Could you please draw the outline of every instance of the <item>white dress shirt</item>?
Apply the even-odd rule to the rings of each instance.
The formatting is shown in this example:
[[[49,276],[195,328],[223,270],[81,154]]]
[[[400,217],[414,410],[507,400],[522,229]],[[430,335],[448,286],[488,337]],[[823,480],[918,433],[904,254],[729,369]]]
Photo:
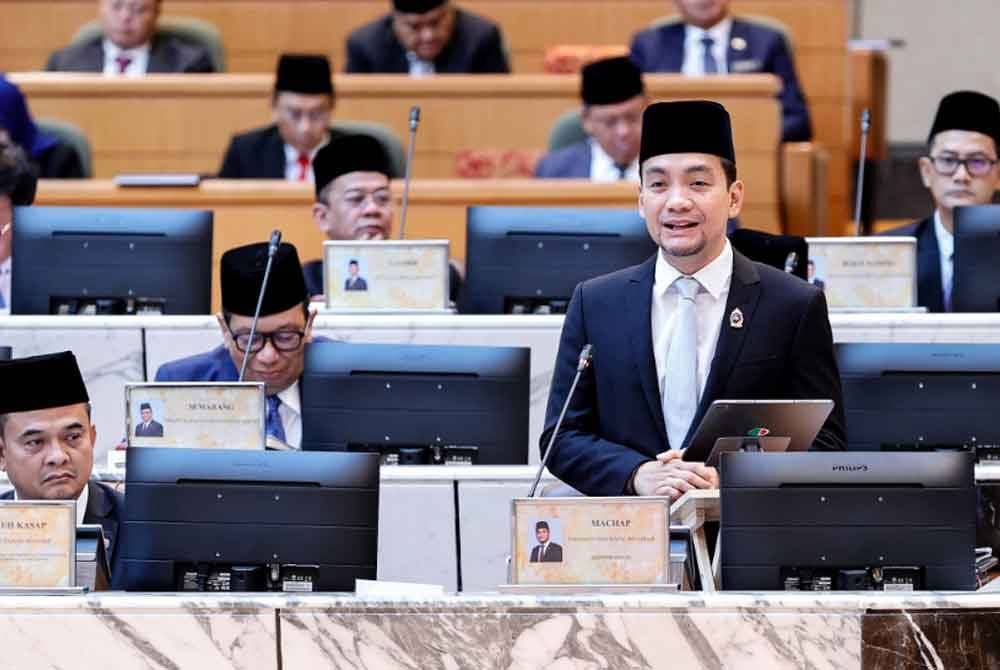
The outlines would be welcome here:
[[[614,182],[621,181],[619,170],[613,159],[606,153],[598,142],[592,138],[589,140],[591,149],[590,180],[594,182]],[[624,181],[639,183],[638,155],[633,162],[629,165],[626,171]]]
[[[0,296],[2,296],[0,303],[4,307],[0,307],[0,313],[9,313],[10,308],[11,288],[11,274],[12,260],[9,256],[8,259],[0,263]]]
[[[408,74],[412,77],[420,77],[432,75],[436,73],[434,62],[421,59],[412,51],[407,51],[406,56],[408,63]]]
[[[717,258],[693,275],[701,286],[695,301],[698,327],[697,350],[698,396],[703,395],[714,356],[730,287],[733,268],[733,250],[727,239],[724,249]],[[662,399],[669,375],[666,364],[675,326],[679,292],[672,283],[683,274],[665,260],[664,255],[660,250],[656,260],[651,311],[651,323],[653,347],[659,391]]]
[[[150,44],[148,43],[132,49],[122,50],[107,38],[102,41],[104,56],[103,75],[108,76],[142,77],[147,73],[150,51]],[[124,73],[119,73],[118,56],[129,58],[131,62],[127,66]]]
[[[298,182],[301,168],[298,162],[299,153],[296,149],[285,143],[284,150],[286,164],[285,171],[285,180],[293,182]],[[315,179],[313,167],[313,162],[319,151],[329,143],[329,136],[309,153],[309,167],[306,174],[306,182],[310,183],[314,183]]]
[[[293,385],[277,394],[281,402],[278,408],[278,412],[281,419],[287,444],[295,449],[301,449],[302,430],[300,387],[297,380]]]
[[[76,500],[76,525],[81,525],[83,524],[89,498],[89,482],[83,488],[81,493]],[[21,500],[15,488],[14,500]]]
[[[934,229],[939,251],[943,298],[945,310],[950,312],[952,308],[952,292],[954,268],[953,256],[954,252],[954,235],[943,226],[939,212],[935,209],[934,218]]]
[[[701,40],[707,36],[713,38],[712,53],[718,68],[718,74],[727,74],[728,70],[727,55],[732,24],[732,19],[726,18],[711,28],[707,30],[691,25],[685,25],[684,58],[681,73],[690,76],[704,76],[704,46]]]

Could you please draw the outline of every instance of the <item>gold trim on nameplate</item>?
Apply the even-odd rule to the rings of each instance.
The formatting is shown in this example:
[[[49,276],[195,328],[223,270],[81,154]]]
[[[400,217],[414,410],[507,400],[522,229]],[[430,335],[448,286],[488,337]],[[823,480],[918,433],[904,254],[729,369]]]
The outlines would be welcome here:
[[[669,498],[649,497],[579,497],[575,498],[524,498],[511,500],[511,583],[517,585],[641,585],[670,583],[669,523]]]
[[[164,383],[131,383],[125,385],[125,405],[127,442],[129,447],[177,447],[219,449],[259,450],[265,449],[266,421],[265,384],[257,382],[168,382]]]
[[[379,311],[400,312],[447,312],[449,301],[449,242],[445,240],[381,240],[377,241],[326,241],[323,248],[323,264],[326,310],[337,312]]]
[[[75,587],[75,553],[76,501],[0,501],[0,587],[7,589],[62,589]]]

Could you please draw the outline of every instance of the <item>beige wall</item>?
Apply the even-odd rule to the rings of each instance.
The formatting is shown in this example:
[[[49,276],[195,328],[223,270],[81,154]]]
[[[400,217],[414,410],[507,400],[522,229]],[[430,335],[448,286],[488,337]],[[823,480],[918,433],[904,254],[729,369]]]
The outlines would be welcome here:
[[[944,94],[959,89],[976,89],[1000,98],[1000,66],[995,34],[1000,24],[1000,0],[857,0],[856,36],[867,39],[898,38],[905,40],[905,46],[890,51],[889,120],[889,140],[895,142],[921,141],[925,139],[938,101]]]

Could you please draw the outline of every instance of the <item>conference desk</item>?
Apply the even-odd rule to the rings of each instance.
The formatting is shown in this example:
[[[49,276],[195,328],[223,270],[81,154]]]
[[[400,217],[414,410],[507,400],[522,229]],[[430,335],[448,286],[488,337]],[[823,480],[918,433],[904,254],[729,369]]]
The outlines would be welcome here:
[[[108,592],[81,596],[0,596],[0,624],[5,632],[3,662],[8,667],[67,667],[103,670],[110,667],[180,668],[197,667],[260,669],[318,667],[379,670],[480,669],[534,670],[542,668],[573,670],[640,667],[668,670],[798,670],[805,668],[848,670],[909,670],[917,668],[991,670],[1000,666],[1000,597],[995,593],[757,593],[516,596],[494,594],[357,596],[350,594],[134,594]]]

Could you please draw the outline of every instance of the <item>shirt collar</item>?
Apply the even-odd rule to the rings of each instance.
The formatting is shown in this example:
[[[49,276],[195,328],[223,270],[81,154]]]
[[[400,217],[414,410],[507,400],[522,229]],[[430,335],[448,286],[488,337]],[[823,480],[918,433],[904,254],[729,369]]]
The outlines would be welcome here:
[[[728,48],[728,43],[732,25],[732,17],[727,17],[707,30],[689,24],[685,24],[685,39],[688,41],[700,42],[701,39],[707,35],[713,39],[715,45],[722,45]]]
[[[281,400],[282,404],[286,406],[296,414],[301,414],[301,403],[299,389],[299,383],[297,379],[292,385],[277,394],[277,397]]]
[[[89,500],[89,480],[83,488],[81,493],[76,500],[76,525],[83,525],[87,507]],[[14,500],[21,500],[15,488],[14,493]]]
[[[954,252],[954,235],[945,228],[942,223],[939,211],[935,210],[934,215],[934,228],[940,254],[943,259],[951,259]]]
[[[617,173],[619,167],[595,139],[591,137],[589,141],[592,153],[592,158],[610,173]],[[630,176],[633,172],[638,176],[638,155],[632,162],[627,168],[627,176]]]
[[[711,296],[717,301],[730,284],[733,266],[733,251],[730,243],[727,238],[723,249],[718,257],[692,275]],[[664,253],[661,249],[657,255],[654,279],[654,293],[657,298],[662,298],[677,278],[684,275],[667,261]]]
[[[12,261],[11,257],[8,257],[7,259],[0,263],[0,274],[4,274],[9,273],[11,269]]]
[[[133,58],[141,54],[148,54],[151,47],[151,43],[147,42],[137,47],[127,49],[123,49],[114,44],[109,38],[103,38],[102,45],[104,52],[111,58],[115,58],[121,56],[127,56]]]
[[[297,163],[299,155],[299,152],[293,147],[287,144],[284,144],[284,148],[286,163]],[[326,138],[309,153],[309,160],[311,165],[318,152],[330,142],[330,137],[328,132]]]

